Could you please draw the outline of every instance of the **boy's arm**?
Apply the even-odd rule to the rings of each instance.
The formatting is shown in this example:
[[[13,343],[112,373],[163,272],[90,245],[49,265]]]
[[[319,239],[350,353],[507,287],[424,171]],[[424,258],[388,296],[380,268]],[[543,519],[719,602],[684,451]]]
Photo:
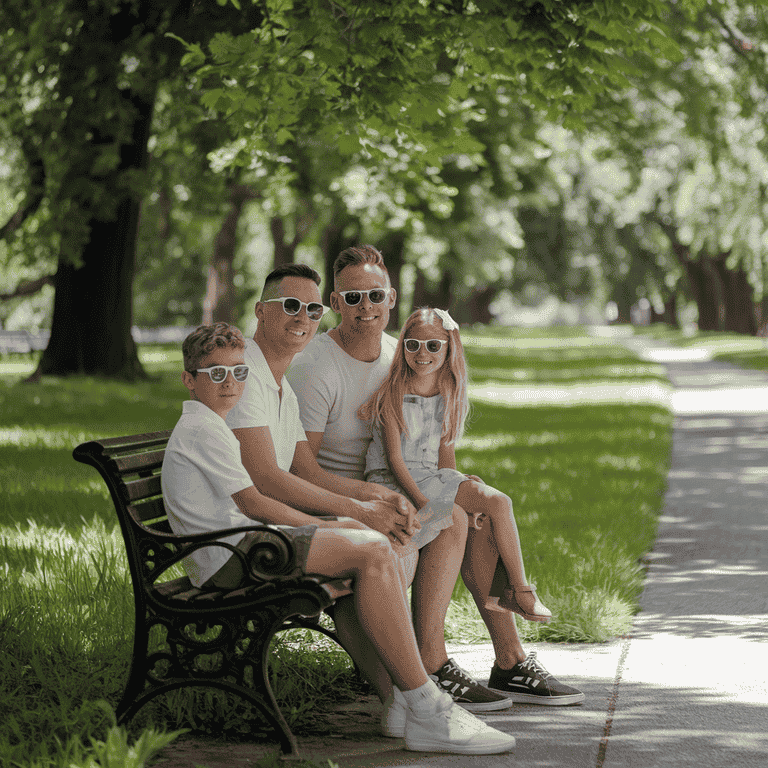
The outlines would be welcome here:
[[[250,486],[230,496],[245,516],[258,522],[283,525],[298,526],[313,524],[322,527],[332,527],[363,528],[363,525],[355,521],[335,521],[319,519],[294,509],[278,501],[265,496],[258,491],[255,486]]]
[[[315,485],[282,469],[278,465],[269,427],[251,427],[232,430],[240,443],[242,462],[258,490],[264,495],[295,508],[318,514],[327,514],[351,517],[387,535],[391,534],[404,545],[411,537],[404,531],[404,525],[407,521],[394,505],[384,500],[361,501],[341,495]]]

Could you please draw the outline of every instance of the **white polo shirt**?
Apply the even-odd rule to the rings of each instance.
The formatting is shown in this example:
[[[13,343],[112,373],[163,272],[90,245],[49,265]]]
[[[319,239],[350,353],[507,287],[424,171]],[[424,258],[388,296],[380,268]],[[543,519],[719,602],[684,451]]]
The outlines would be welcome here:
[[[297,443],[307,440],[299,415],[299,405],[293,390],[284,376],[282,380],[282,398],[280,398],[280,390],[261,350],[253,339],[248,339],[244,353],[244,362],[251,367],[242,396],[237,404],[227,415],[226,424],[232,429],[258,427],[269,427],[278,465],[283,471],[290,471]]]
[[[161,479],[164,501],[170,524],[174,532],[181,535],[204,533],[232,527],[243,527],[258,523],[244,515],[231,498],[233,494],[252,486],[253,482],[241,461],[239,443],[222,418],[200,401],[184,401],[182,414],[170,437],[164,456]],[[232,554],[227,550],[217,546],[208,546],[198,550],[184,560],[184,566],[193,584],[199,587],[221,568]],[[235,545],[242,539],[242,534],[227,537],[221,540]]]

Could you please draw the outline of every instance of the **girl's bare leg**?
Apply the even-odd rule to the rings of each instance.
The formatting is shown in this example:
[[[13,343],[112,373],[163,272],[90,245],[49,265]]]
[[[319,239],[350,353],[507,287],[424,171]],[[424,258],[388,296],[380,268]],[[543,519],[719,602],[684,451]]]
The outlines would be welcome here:
[[[481,529],[470,529],[467,540],[466,552],[461,569],[462,578],[473,597],[481,617],[488,628],[495,652],[497,664],[503,669],[510,669],[516,664],[525,660],[527,655],[521,644],[514,618],[514,614],[487,609],[486,605],[499,555],[495,542],[491,526],[486,523]]]
[[[452,526],[442,531],[435,539],[420,550],[418,565],[412,587],[412,606],[415,631],[424,667],[431,674],[440,669],[448,659],[444,630],[446,614],[464,557],[468,525],[466,513],[454,504]]]
[[[387,539],[376,531],[336,528],[320,528],[314,534],[307,561],[307,572],[355,580],[353,599],[338,602],[336,617],[340,621],[339,632],[343,643],[383,700],[392,692],[392,682],[405,692],[426,684],[428,678],[421,659],[403,590],[397,560]]]
[[[469,479],[461,484],[457,493],[456,502],[475,512],[481,512],[489,522],[495,546],[500,555],[501,561],[498,575],[500,584],[493,580],[491,590],[495,596],[492,601],[498,610],[512,610],[533,621],[548,621],[551,617],[551,613],[538,599],[535,591],[531,589],[526,578],[518,531],[509,497],[490,486]]]
[[[460,484],[456,497],[456,503],[464,509],[483,513],[491,524],[495,546],[502,560],[513,585],[522,587],[527,585],[518,531],[510,498],[493,487],[469,480]]]

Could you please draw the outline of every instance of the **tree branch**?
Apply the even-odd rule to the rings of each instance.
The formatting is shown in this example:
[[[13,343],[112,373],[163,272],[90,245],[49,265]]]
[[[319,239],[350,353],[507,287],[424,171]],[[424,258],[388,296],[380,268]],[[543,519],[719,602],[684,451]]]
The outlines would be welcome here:
[[[46,285],[53,285],[55,275],[47,275],[33,280],[20,282],[13,293],[0,294],[0,301],[5,301],[17,298],[29,296],[33,295],[38,292]]]

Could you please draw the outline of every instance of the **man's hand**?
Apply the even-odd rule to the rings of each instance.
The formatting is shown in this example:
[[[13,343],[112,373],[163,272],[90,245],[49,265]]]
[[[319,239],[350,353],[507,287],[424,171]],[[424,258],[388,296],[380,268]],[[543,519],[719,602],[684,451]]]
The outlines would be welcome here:
[[[370,498],[386,501],[394,505],[402,515],[408,518],[408,532],[412,535],[414,531],[422,527],[415,518],[417,510],[410,500],[402,494],[376,483],[368,483],[372,490]]]
[[[402,512],[397,505],[387,500],[356,501],[355,518],[369,527],[386,535],[390,540],[398,541],[402,544],[407,544],[415,531],[422,526],[415,519],[415,510],[411,504],[412,514]]]

